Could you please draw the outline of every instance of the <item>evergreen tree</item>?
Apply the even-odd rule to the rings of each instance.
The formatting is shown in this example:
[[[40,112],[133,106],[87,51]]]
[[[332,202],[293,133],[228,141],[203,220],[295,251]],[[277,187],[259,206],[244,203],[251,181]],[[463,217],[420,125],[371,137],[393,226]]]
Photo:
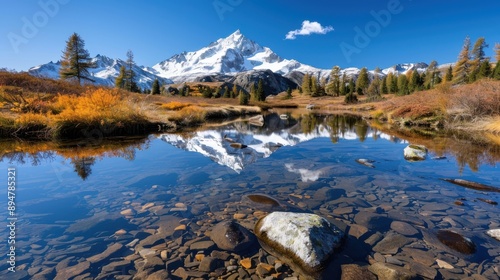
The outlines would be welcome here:
[[[425,73],[425,78],[422,78],[424,87],[427,89],[433,88],[435,85],[439,83],[437,80],[439,73],[438,69],[437,68],[437,63],[434,59],[429,65]]]
[[[287,93],[286,97],[287,99],[291,99],[292,97],[292,89],[289,87],[288,86],[286,93]]]
[[[314,76],[310,76],[310,91],[312,96],[318,96],[319,92],[319,86],[318,88],[317,78]]]
[[[485,37],[481,37],[479,38],[478,38],[473,47],[471,52],[470,71],[471,75],[469,78],[469,82],[473,82],[479,78],[481,78],[479,76],[480,68],[482,64],[486,59],[485,57],[484,48],[487,48],[488,46],[485,41]]]
[[[230,92],[228,87],[226,85],[223,90],[223,98],[230,98]]]
[[[399,92],[398,85],[398,76],[394,75],[395,74],[390,73],[391,77],[390,83],[390,87],[389,89],[390,93],[397,94]]]
[[[95,81],[90,78],[89,68],[95,68],[96,66],[91,60],[89,52],[85,48],[85,44],[83,40],[77,33],[73,33],[66,42],[66,48],[62,56],[61,62],[61,66],[59,72],[61,79],[67,79],[76,78],[79,84],[81,85],[82,79],[87,80],[92,82]]]
[[[388,94],[389,92],[389,90],[387,84],[388,76],[384,76],[383,80],[382,78],[381,88],[380,90],[382,94]]]
[[[409,91],[412,92],[413,92],[419,89],[420,85],[420,76],[417,70],[413,70],[412,73],[409,83]]]
[[[236,97],[238,93],[238,89],[236,84],[234,84],[231,92],[231,98],[235,98]]]
[[[127,58],[125,66],[126,70],[125,72],[124,87],[127,90],[133,92],[139,92],[140,90],[137,85],[135,81],[135,77],[136,75],[133,69],[134,65],[135,65],[133,52],[130,50],[126,53],[127,57]]]
[[[326,92],[335,96],[339,96],[341,91],[340,86],[341,82],[340,81],[340,67],[338,66],[334,66],[332,69],[330,76],[330,82],[327,86],[327,88]]]
[[[118,76],[115,80],[115,87],[118,88],[124,89],[125,85],[125,73],[126,71],[125,66],[122,65],[120,68],[120,72]]]
[[[467,36],[465,40],[461,51],[458,57],[457,63],[456,64],[454,68],[453,77],[453,83],[456,84],[462,84],[468,82],[470,71],[470,38]]]
[[[256,92],[255,85],[253,82],[250,87],[250,95],[255,101],[256,99]]]
[[[367,92],[369,99],[374,100],[376,100],[380,98],[381,81],[379,76],[380,70],[381,72],[380,68],[377,67],[374,72],[374,77],[369,86],[367,90]]]
[[[408,79],[406,75],[399,75],[398,78],[398,94],[401,95],[406,95],[410,93],[408,83]]]
[[[340,85],[340,95],[344,96],[345,95],[347,94],[347,86],[346,88],[347,78],[345,72],[344,72],[342,76],[342,77]]]
[[[451,65],[450,65],[447,71],[445,76],[445,80],[443,81],[449,82],[453,80],[453,70]]]
[[[160,84],[158,79],[155,79],[152,85],[152,93],[153,95],[157,95],[160,94]]]
[[[490,62],[486,59],[481,63],[478,74],[478,78],[480,79],[489,77],[491,75],[492,71]]]
[[[265,95],[263,81],[262,79],[259,79],[256,94],[256,100],[259,101],[264,101],[265,99]]]
[[[369,85],[368,71],[366,67],[363,67],[360,72],[358,78],[356,82],[357,92],[362,95],[365,94]]]
[[[249,99],[246,93],[244,93],[241,89],[239,92],[239,104],[242,105],[248,105],[249,101]]]
[[[303,78],[302,87],[302,92],[308,94],[312,93],[311,92],[311,77],[310,75],[306,73]]]
[[[495,51],[496,65],[493,71],[492,76],[493,79],[500,80],[500,44],[498,43],[496,43],[495,46]]]
[[[353,78],[351,77],[349,81],[349,92],[347,93],[355,93],[356,89],[356,88]]]

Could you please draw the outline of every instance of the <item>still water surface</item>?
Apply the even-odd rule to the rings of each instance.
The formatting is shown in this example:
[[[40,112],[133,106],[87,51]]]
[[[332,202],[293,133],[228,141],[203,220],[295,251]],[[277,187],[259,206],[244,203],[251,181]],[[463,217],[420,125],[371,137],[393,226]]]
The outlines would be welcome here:
[[[142,232],[154,233],[156,218],[170,215],[193,220],[216,220],[212,216],[230,217],[238,211],[256,211],[255,207],[238,206],[245,195],[256,193],[269,195],[291,209],[315,213],[367,228],[370,232],[389,233],[391,221],[399,220],[412,224],[419,231],[413,243],[460,268],[457,275],[492,272],[499,265],[498,242],[485,234],[486,230],[500,227],[500,212],[497,206],[476,200],[482,198],[500,202],[500,194],[480,192],[444,182],[440,178],[459,178],[499,187],[499,147],[477,145],[443,136],[428,138],[412,138],[379,131],[358,118],[343,116],[320,116],[308,115],[297,117],[273,114],[266,116],[264,126],[259,126],[246,122],[235,122],[187,133],[155,135],[140,139],[116,139],[111,142],[93,140],[93,146],[82,142],[76,147],[71,143],[32,143],[2,142],[1,180],[6,183],[7,169],[14,166],[17,170],[16,207],[16,277],[28,279],[47,270],[50,277],[55,277],[57,264],[69,258],[68,267],[98,254],[115,241],[126,245]],[[474,255],[463,255],[424,238],[438,229],[454,230],[474,241],[478,249]],[[403,149],[413,141],[428,143],[429,153],[425,161],[409,162],[403,159]],[[134,250],[122,251],[82,272],[91,278],[102,274],[101,266],[134,253]],[[7,198],[5,190],[0,200],[2,217],[7,217]],[[189,212],[171,212],[177,202],[189,206]],[[374,168],[357,163],[357,158],[373,161]],[[9,236],[8,227],[0,227],[1,241]],[[129,233],[117,239],[113,234],[122,228]],[[192,237],[203,235],[203,229],[193,227]],[[135,268],[132,264],[118,273],[131,274]],[[2,261],[0,274],[5,276],[9,265]],[[2,241],[0,248],[3,256],[8,251],[7,242]],[[134,217],[119,214],[126,209],[133,209]],[[454,205],[457,200],[464,201],[464,206]]]

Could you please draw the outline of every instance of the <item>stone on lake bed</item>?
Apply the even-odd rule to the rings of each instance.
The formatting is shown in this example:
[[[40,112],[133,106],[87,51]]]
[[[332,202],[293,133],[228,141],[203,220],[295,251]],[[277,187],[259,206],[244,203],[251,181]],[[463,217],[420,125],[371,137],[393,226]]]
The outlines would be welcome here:
[[[366,166],[370,168],[374,168],[376,167],[372,164],[376,161],[373,160],[365,159],[356,159],[355,161],[360,164]]]
[[[122,211],[121,210],[120,214],[126,216],[133,216],[135,213],[136,212],[132,209],[126,209]]]
[[[458,252],[465,254],[472,254],[476,252],[476,247],[474,243],[470,239],[463,236],[455,232],[447,230],[439,230],[437,233],[437,237],[441,243]]]
[[[418,161],[425,160],[425,159],[427,155],[427,149],[425,146],[421,145],[415,145],[411,144],[404,149],[404,158],[409,161]]]
[[[223,221],[214,226],[213,230],[212,228],[211,238],[219,248],[227,251],[240,252],[245,250],[253,246],[256,242],[255,236],[247,229],[242,226],[234,221]]]
[[[491,229],[487,231],[486,234],[491,237],[499,241],[500,241],[500,229]]]
[[[324,218],[314,214],[302,213],[278,212],[274,212],[258,220],[254,231],[264,248],[281,259],[289,264],[294,270],[299,271],[304,275],[315,277],[319,276],[327,264],[329,259],[342,244],[345,234],[341,230]]]
[[[116,231],[114,235],[117,236],[121,236],[126,234],[127,232],[127,231],[123,229],[119,229],[121,230]]]

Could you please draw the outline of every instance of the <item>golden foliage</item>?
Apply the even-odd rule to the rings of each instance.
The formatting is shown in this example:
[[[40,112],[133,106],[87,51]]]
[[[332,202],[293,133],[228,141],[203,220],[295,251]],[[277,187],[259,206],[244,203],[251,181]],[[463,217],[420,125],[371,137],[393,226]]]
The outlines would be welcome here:
[[[161,107],[168,110],[173,110],[175,111],[180,110],[186,107],[192,105],[188,103],[184,103],[176,101],[173,101],[165,104],[162,104]]]
[[[197,106],[189,106],[183,108],[175,113],[171,118],[173,120],[185,125],[199,123],[205,121],[205,110]]]
[[[21,127],[38,126],[48,126],[50,121],[49,117],[45,115],[36,113],[24,113],[26,114],[22,114],[15,120],[15,124]]]

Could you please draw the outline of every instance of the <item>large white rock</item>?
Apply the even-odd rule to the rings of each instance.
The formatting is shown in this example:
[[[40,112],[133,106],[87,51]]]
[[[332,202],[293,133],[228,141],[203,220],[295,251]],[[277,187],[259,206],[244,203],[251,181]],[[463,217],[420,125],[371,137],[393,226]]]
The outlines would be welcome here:
[[[500,241],[500,229],[492,229],[490,230],[489,230],[485,233],[489,236]]]
[[[425,160],[426,157],[428,152],[426,147],[422,145],[412,145],[414,144],[407,146],[404,150],[404,158],[409,161],[416,161]]]
[[[325,267],[326,263],[335,251],[343,242],[344,232],[324,218],[314,214],[281,212],[274,212],[258,220],[254,231],[263,247],[295,269],[299,268],[299,272],[309,276],[319,274]]]

